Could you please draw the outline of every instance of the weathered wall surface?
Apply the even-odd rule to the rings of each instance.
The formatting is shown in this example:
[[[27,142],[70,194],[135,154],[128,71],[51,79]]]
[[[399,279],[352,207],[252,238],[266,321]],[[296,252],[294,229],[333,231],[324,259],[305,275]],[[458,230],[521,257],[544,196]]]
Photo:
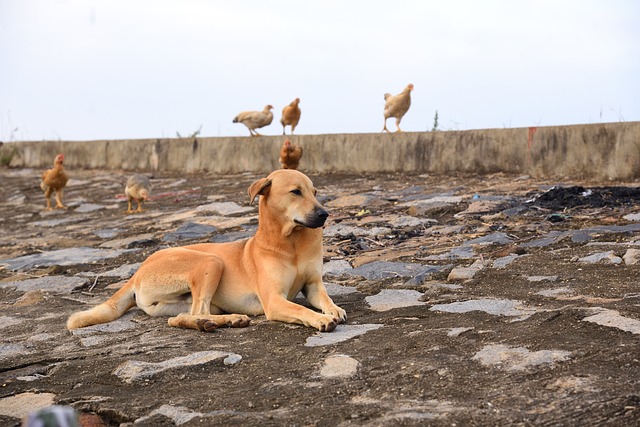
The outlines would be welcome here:
[[[640,122],[614,123],[548,127],[389,134],[344,134],[298,135],[289,138],[305,147],[300,169],[312,173],[335,172],[412,172],[442,174],[458,172],[490,173],[495,172],[522,173],[537,177],[568,177],[606,181],[614,179],[624,180],[640,178]],[[205,171],[217,173],[268,172],[279,167],[278,155],[284,136],[264,136],[255,138],[245,137],[78,141],[36,141],[5,143],[0,148],[0,161],[16,167],[44,168],[50,166],[57,152],[65,153],[67,167],[134,170],[139,171],[159,170],[193,172]]]

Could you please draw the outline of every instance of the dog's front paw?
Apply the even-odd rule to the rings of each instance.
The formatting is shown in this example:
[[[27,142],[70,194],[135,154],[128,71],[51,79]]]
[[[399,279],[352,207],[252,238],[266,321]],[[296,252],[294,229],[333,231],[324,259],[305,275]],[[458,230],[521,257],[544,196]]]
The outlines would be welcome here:
[[[318,319],[312,326],[316,327],[320,332],[330,332],[334,331],[337,326],[338,322],[332,316],[326,315],[319,315]]]
[[[346,322],[347,318],[347,315],[345,310],[341,308],[336,305],[331,306],[328,310],[323,311],[324,314],[332,317],[337,324],[341,324]]]

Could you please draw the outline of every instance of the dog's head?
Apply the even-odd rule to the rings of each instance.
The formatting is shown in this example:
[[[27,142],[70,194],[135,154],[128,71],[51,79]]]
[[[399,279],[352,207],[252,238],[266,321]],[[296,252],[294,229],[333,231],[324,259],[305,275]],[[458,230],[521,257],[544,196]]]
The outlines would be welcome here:
[[[251,204],[257,196],[262,196],[260,203],[260,209],[272,212],[293,225],[309,228],[315,228],[322,227],[328,217],[328,213],[316,199],[316,190],[311,180],[305,175],[297,170],[283,169],[272,172],[268,177],[255,181],[248,189]]]

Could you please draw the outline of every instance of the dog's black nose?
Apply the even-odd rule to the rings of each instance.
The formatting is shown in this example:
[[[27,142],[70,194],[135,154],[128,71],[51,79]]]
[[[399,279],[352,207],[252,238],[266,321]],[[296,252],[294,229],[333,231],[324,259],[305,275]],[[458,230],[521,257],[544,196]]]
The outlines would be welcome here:
[[[329,214],[326,210],[322,208],[318,208],[316,211],[316,215],[321,219],[325,220],[328,218]]]

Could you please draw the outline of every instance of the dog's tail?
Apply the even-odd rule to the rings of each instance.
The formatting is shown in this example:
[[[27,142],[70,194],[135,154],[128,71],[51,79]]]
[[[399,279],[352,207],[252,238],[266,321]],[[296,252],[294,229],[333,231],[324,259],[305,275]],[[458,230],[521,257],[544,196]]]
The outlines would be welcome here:
[[[128,310],[136,305],[134,290],[134,278],[131,278],[127,283],[105,302],[88,310],[77,312],[71,315],[67,321],[67,330],[73,330],[79,328],[112,321],[122,316]]]

